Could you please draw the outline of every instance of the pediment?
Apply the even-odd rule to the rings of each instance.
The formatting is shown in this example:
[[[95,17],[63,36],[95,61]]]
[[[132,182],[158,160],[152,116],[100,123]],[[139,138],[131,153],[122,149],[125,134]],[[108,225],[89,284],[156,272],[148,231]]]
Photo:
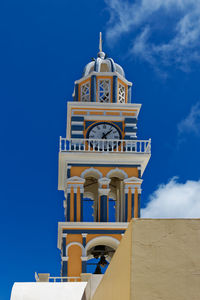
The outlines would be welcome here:
[[[125,185],[126,184],[142,184],[143,180],[139,178],[135,177],[131,177],[124,180]]]
[[[68,179],[66,181],[67,184],[72,183],[76,183],[83,184],[85,181],[86,180],[78,176],[74,176],[72,177],[71,177]]]

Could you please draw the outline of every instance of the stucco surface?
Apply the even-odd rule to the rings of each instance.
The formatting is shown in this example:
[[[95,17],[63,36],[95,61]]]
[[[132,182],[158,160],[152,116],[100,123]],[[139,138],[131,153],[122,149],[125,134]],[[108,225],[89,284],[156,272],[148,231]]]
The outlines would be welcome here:
[[[81,300],[83,293],[87,283],[86,282],[62,283],[58,282],[60,283],[38,282],[40,283],[15,283],[12,289],[11,298],[11,300],[65,300]]]
[[[102,299],[117,300],[119,299],[128,300],[200,300],[200,219],[133,219],[130,224],[111,262],[111,263],[92,300],[98,300]]]
[[[131,224],[132,230],[132,244],[131,283],[131,299],[138,300],[166,300],[170,299],[177,300],[200,300],[200,219],[182,219],[148,220],[142,219],[136,220]]]
[[[104,300],[111,299],[115,300],[130,299],[130,285],[131,279],[130,275],[131,267],[131,242],[132,238],[131,234],[131,230],[127,230],[124,235],[121,241],[119,246],[116,251],[106,272],[99,286],[98,287],[92,300]]]

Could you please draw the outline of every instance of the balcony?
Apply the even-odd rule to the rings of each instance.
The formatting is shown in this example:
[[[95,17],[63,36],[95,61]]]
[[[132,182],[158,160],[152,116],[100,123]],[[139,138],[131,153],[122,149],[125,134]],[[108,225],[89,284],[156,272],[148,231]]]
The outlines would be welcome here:
[[[96,152],[116,152],[137,153],[141,153],[150,154],[151,152],[151,139],[147,140],[125,140],[103,139],[74,139],[76,138],[68,139],[60,137],[60,144],[59,151],[62,152]]]

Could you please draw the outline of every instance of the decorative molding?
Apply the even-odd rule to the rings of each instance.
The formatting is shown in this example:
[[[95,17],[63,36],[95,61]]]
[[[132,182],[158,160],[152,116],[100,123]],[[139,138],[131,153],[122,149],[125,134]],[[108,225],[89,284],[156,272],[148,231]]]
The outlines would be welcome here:
[[[85,179],[82,178],[77,176],[72,176],[74,177],[70,177],[70,178],[66,180],[67,185],[68,184],[72,182],[73,183],[74,182],[78,184],[81,183],[79,184],[84,184],[85,180]]]
[[[85,257],[81,256],[81,260],[83,261],[87,261],[88,259],[88,257],[86,255]]]
[[[95,178],[99,179],[97,178],[102,178],[102,174],[99,170],[92,167],[90,168],[89,168],[85,170],[81,173],[81,178],[86,178],[88,174],[89,175],[91,176],[92,174]],[[95,175],[97,176],[94,176]]]
[[[124,178],[128,178],[128,177],[127,173],[123,170],[122,170],[117,167],[118,168],[115,168],[107,173],[106,177],[110,178],[111,177],[116,177],[118,176],[112,176],[117,174],[124,175],[120,177],[119,175],[118,177],[124,179]]]
[[[124,179],[124,183],[127,185],[128,185],[131,184],[129,185],[136,184],[142,184],[143,180],[139,178],[135,177],[132,177]]]
[[[99,188],[98,190],[101,197],[103,195],[109,196],[108,195],[110,191],[110,189]]]
[[[119,245],[120,241],[113,237],[107,236],[98,236],[100,237],[96,237],[89,241],[86,245],[85,250],[87,256],[88,249],[89,250],[94,247],[98,245],[104,245],[109,246],[114,249],[116,250]]]
[[[85,238],[87,237],[88,233],[82,233],[82,237]]]
[[[62,261],[68,261],[69,257],[67,256],[63,257],[62,256]]]
[[[111,180],[106,177],[102,177],[104,178],[100,178],[98,181],[100,185],[100,186],[105,185],[109,185],[109,184]]]
[[[76,245],[80,247],[81,247],[82,251],[82,256],[85,256],[85,252],[86,253],[84,248],[82,244],[78,242],[73,242],[69,243],[66,247],[66,255],[68,255],[68,251],[69,247],[74,246],[72,245]]]

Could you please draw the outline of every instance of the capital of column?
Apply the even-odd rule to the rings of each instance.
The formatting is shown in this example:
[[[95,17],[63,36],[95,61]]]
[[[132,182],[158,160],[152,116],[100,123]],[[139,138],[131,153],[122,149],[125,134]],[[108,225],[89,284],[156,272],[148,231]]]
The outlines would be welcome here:
[[[100,196],[104,195],[108,196],[108,195],[110,191],[110,189],[108,188],[100,188],[98,189],[99,193]]]
[[[67,256],[63,257],[62,256],[62,261],[68,261],[69,257]]]
[[[109,178],[105,177],[104,178],[100,178],[98,181],[100,186],[100,188],[104,188],[105,185],[108,189],[109,184],[111,180]]]
[[[82,237],[85,238],[87,237],[88,233],[82,233]]]
[[[83,261],[87,261],[89,259],[86,257],[81,257],[82,262]]]

